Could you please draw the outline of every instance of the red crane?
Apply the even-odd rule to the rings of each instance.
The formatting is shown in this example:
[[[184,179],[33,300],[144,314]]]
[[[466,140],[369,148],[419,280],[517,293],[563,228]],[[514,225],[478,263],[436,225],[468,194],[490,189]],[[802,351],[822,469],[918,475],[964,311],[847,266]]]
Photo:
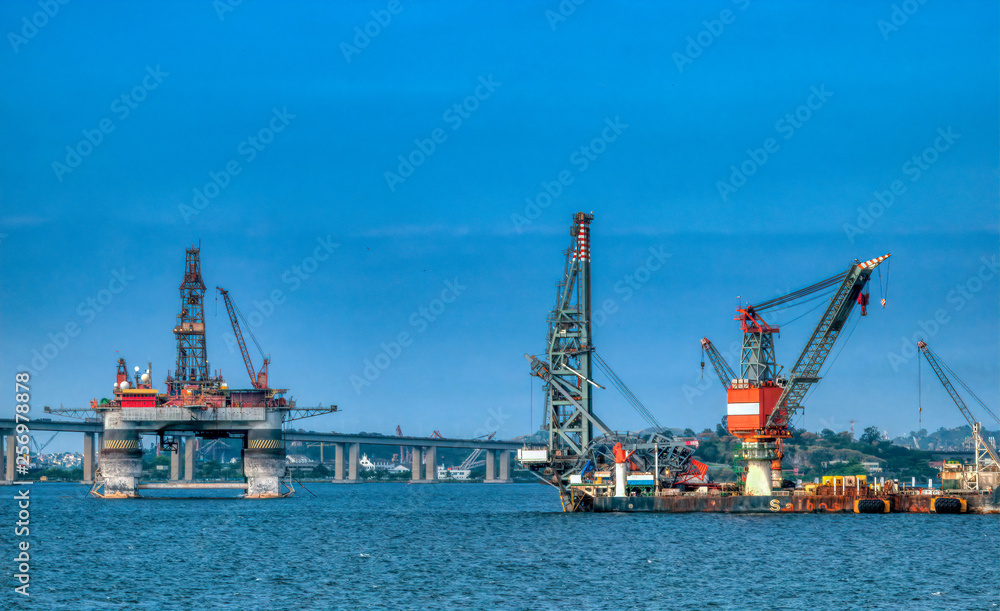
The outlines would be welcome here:
[[[862,317],[867,314],[866,308],[869,301],[867,285],[874,270],[892,255],[887,254],[864,262],[856,260],[847,271],[786,295],[762,302],[737,308],[743,339],[739,377],[726,382],[731,371],[708,340],[701,342],[727,391],[727,427],[730,433],[742,440],[741,457],[747,461],[746,495],[770,495],[773,484],[781,485],[782,440],[791,437],[792,417],[804,411],[802,401],[812,385],[820,381],[822,367],[856,306],[860,306]],[[832,290],[824,312],[791,371],[783,376],[775,358],[774,338],[779,332],[779,326],[767,324],[762,315],[825,296]]]
[[[264,354],[252,332],[247,324],[247,331],[260,352],[263,359],[262,368],[256,373],[241,331],[239,320],[242,319],[246,322],[239,310],[232,301],[227,290],[217,287],[223,298],[237,342],[240,348],[253,388],[260,389],[268,388],[267,373],[269,359]]]

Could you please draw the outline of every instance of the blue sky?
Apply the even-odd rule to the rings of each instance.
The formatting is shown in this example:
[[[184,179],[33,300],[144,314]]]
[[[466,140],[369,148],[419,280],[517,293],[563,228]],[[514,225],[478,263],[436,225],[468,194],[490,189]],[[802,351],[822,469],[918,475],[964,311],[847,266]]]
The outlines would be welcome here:
[[[846,429],[852,419],[899,435],[917,427],[917,360],[908,357],[914,334],[920,334],[994,409],[998,404],[998,319],[998,16],[995,2],[937,2],[893,14],[899,3],[740,2],[584,3],[566,16],[551,2],[254,2],[220,10],[213,2],[70,3],[49,16],[34,2],[4,2],[0,11],[6,43],[0,51],[0,334],[0,378],[9,380],[69,324],[80,330],[33,377],[33,405],[83,405],[111,389],[117,350],[132,365],[152,361],[157,382],[175,365],[173,328],[185,247],[201,240],[206,285],[227,287],[245,314],[261,311],[254,333],[271,356],[271,383],[289,388],[300,405],[337,403],[344,412],[307,423],[316,430],[371,431],[468,436],[495,429],[506,438],[538,426],[541,396],[522,354],[541,352],[573,211],[593,211],[594,300],[612,299],[617,309],[595,332],[597,349],[664,424],[698,429],[718,423],[726,407],[721,385],[701,381],[699,339],[706,335],[723,348],[740,339],[733,309],[738,300],[768,298],[841,272],[854,260],[893,252],[886,309],[872,308],[806,404],[805,427]],[[246,377],[240,357],[225,337],[229,321],[210,301],[207,320],[209,363],[235,382]],[[942,389],[924,378],[924,427],[931,429],[963,423]],[[819,312],[788,325],[777,344],[778,361],[791,368]],[[624,401],[607,390],[595,404],[605,421],[620,430],[644,425]],[[352,380],[384,351],[392,363],[359,392]],[[626,296],[627,277],[642,277],[652,248],[667,260]],[[435,304],[449,283],[459,288],[453,302]],[[396,355],[392,342],[405,332],[412,342]]]

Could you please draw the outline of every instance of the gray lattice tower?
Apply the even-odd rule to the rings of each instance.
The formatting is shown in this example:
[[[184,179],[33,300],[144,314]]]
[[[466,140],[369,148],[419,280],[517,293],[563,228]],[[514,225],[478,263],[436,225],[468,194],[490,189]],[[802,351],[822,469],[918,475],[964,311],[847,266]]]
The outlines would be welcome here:
[[[559,285],[557,301],[549,319],[548,344],[547,354],[553,380],[546,385],[547,412],[549,417],[550,455],[555,459],[576,460],[593,438],[593,424],[587,416],[593,413],[591,386],[586,380],[592,379],[590,285],[590,224],[594,216],[581,212],[575,214],[572,229],[573,245],[567,253],[564,277]]]
[[[185,273],[180,289],[181,307],[174,330],[177,340],[177,360],[173,383],[175,392],[186,384],[202,384],[209,380],[208,366],[205,339],[204,304],[205,285],[202,281],[200,259],[200,247],[193,247],[186,250]]]
[[[759,329],[744,331],[741,355],[741,378],[748,380],[756,384],[775,380],[777,369],[772,331],[768,329],[764,330]]]

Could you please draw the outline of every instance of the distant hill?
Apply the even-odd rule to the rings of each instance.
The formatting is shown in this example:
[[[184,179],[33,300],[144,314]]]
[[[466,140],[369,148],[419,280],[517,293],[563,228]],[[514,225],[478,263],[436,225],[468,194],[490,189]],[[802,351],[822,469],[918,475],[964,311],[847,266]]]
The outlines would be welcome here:
[[[941,428],[930,434],[925,428],[918,431],[912,431],[904,436],[893,438],[892,444],[913,449],[928,450],[958,451],[971,449],[972,430],[970,426],[965,425],[949,429]],[[984,425],[983,432],[983,437],[987,438],[991,437],[1000,440],[1000,432],[986,429]]]

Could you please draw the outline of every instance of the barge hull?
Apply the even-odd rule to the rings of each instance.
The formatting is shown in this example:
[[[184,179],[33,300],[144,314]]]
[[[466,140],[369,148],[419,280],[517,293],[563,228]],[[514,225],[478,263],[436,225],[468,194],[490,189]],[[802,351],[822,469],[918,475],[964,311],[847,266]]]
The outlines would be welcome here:
[[[593,512],[626,512],[689,513],[693,512],[762,514],[781,513],[856,513],[855,501],[861,499],[877,499],[888,501],[888,513],[932,513],[932,500],[936,498],[960,498],[966,500],[965,513],[983,514],[1000,513],[1000,488],[989,494],[937,495],[917,495],[895,494],[873,497],[846,495],[786,495],[752,496],[686,495],[679,496],[599,497],[593,499]]]

